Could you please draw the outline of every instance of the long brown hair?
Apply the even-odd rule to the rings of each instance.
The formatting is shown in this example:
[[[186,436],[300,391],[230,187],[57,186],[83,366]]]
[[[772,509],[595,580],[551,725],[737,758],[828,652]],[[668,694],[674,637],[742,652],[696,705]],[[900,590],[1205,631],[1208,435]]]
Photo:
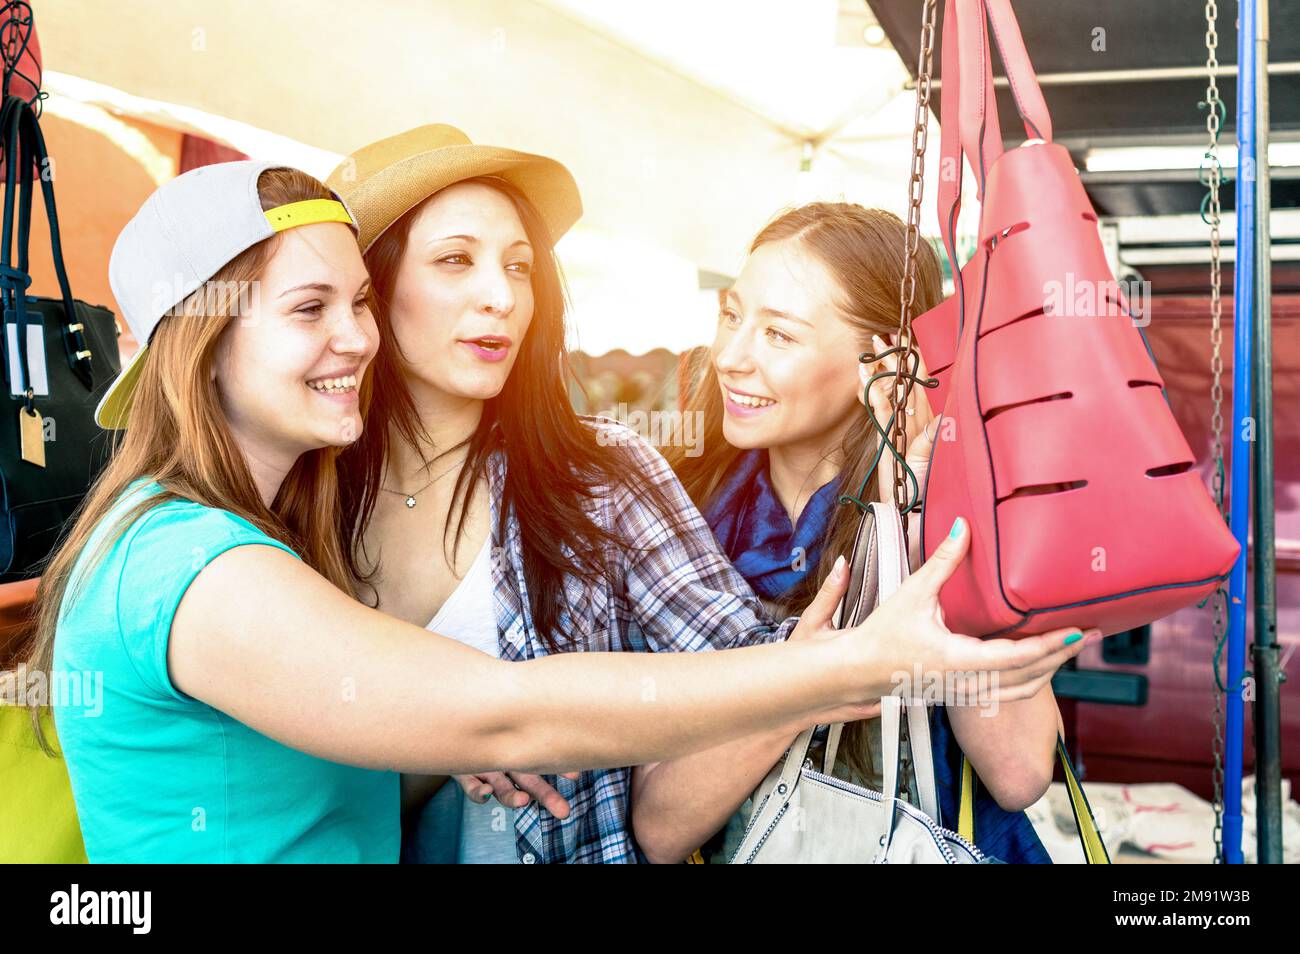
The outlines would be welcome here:
[[[65,601],[75,601],[87,576],[121,534],[149,509],[172,499],[183,499],[238,514],[269,535],[291,546],[309,566],[349,593],[354,572],[338,532],[337,448],[325,447],[302,454],[284,480],[270,508],[264,504],[222,410],[212,371],[217,345],[244,297],[240,291],[261,276],[280,242],[277,234],[244,251],[168,312],[152,336],[133,399],[129,428],[117,434],[113,455],[81,505],[70,532],[45,567],[37,592],[35,629],[23,657],[31,669],[47,673],[52,665],[57,621]],[[307,199],[332,198],[332,193],[315,178],[292,168],[263,171],[257,186],[263,210]],[[162,491],[129,507],[99,541],[70,588],[72,572],[93,534],[123,492],[139,477],[158,482]],[[47,752],[51,751],[41,729],[39,704],[29,703],[38,739]],[[369,386],[363,381],[359,396],[364,413]]]
[[[859,350],[872,350],[871,336],[897,334],[905,225],[896,215],[850,203],[815,202],[783,213],[763,228],[751,243],[750,254],[767,243],[794,240],[815,255],[836,280],[841,294],[839,312],[858,334]],[[728,444],[723,433],[723,409],[720,386],[708,349],[699,349],[692,357],[683,396],[683,417],[699,411],[703,422],[702,452],[691,458],[683,441],[676,441],[663,452],[701,511],[707,507],[725,475],[743,451]],[[798,611],[810,601],[824,581],[838,555],[850,554],[861,515],[854,505],[839,505],[831,518],[819,560],[781,600],[783,613]],[[875,433],[865,412],[850,425],[838,449],[842,459],[837,495],[855,494],[866,477],[877,446]],[[938,305],[942,292],[942,274],[938,257],[928,242],[918,244],[914,316]],[[851,768],[864,777],[869,767],[862,722],[846,727],[844,753]]]
[[[486,185],[511,200],[535,253],[531,278],[535,312],[502,392],[484,402],[481,419],[473,434],[454,447],[438,448],[432,461],[423,452],[434,444],[421,420],[406,379],[406,360],[397,346],[390,321],[393,293],[412,224],[425,202],[414,207],[383,232],[364,256],[372,283],[380,344],[372,364],[373,396],[361,438],[341,455],[342,530],[351,536],[355,565],[367,567],[357,581],[372,590],[380,555],[365,552],[364,535],[379,495],[385,464],[392,442],[400,440],[423,455],[425,466],[466,446],[468,452],[453,490],[442,545],[453,534],[452,565],[476,485],[486,477],[487,458],[496,450],[504,451],[508,463],[502,500],[498,504],[497,539],[504,542],[511,509],[518,519],[530,610],[535,630],[550,650],[560,651],[573,645],[559,629],[561,614],[569,607],[563,581],[570,574],[587,586],[597,586],[605,577],[609,548],[628,548],[628,543],[594,521],[590,513],[592,500],[618,483],[633,488],[670,520],[675,516],[664,492],[647,478],[625,447],[599,445],[595,432],[575,413],[566,386],[573,374],[565,346],[566,293],[552,238],[538,211],[519,189],[497,176],[478,176],[461,181]]]

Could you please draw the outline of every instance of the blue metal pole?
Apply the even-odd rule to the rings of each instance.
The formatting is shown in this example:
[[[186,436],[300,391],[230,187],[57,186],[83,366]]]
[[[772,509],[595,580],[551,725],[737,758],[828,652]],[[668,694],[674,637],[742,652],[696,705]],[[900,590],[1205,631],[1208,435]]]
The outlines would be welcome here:
[[[1255,287],[1256,119],[1255,103],[1257,0],[1239,0],[1237,95],[1237,129],[1236,224],[1234,283],[1233,422],[1230,497],[1230,524],[1241,550],[1229,578],[1229,615],[1226,682],[1227,690],[1224,748],[1224,797],[1223,846],[1226,863],[1241,864],[1244,710],[1241,687],[1245,669],[1245,639],[1247,567],[1247,548],[1250,508],[1251,451],[1255,426],[1252,420],[1252,349]]]

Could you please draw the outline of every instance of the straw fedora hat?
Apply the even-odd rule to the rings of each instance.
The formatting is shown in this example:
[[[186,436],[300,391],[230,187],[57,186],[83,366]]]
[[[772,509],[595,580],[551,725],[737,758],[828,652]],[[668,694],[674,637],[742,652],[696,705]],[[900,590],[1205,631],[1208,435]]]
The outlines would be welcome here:
[[[374,142],[354,152],[331,173],[326,182],[352,210],[359,228],[359,241],[363,254],[390,225],[434,193],[457,182],[477,176],[495,175],[515,185],[534,205],[556,241],[582,216],[582,205],[575,180],[566,167],[553,159],[504,148],[473,144],[463,131],[446,124],[429,124]]]

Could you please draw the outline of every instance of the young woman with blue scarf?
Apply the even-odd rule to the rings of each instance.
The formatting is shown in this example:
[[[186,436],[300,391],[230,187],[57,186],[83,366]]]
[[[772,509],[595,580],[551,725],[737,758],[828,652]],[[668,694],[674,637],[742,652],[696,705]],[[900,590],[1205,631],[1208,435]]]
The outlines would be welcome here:
[[[893,214],[844,203],[815,203],[783,214],[758,234],[740,277],[723,300],[715,342],[699,363],[684,410],[702,415],[703,453],[690,457],[678,446],[664,452],[737,570],[776,615],[801,604],[828,575],[837,556],[850,553],[859,518],[856,506],[837,503],[842,494],[855,494],[866,478],[876,439],[862,402],[872,368],[857,361],[860,352],[884,352],[897,321],[905,225]],[[1051,863],[1023,810],[1043,795],[1051,780],[1059,715],[1047,672],[1033,696],[999,706],[993,715],[974,706],[934,707],[933,739],[941,812],[955,826],[963,750],[978,775],[975,828],[980,849],[1006,862]],[[708,839],[721,861],[743,825],[747,797],[791,740],[768,737],[751,745],[705,753],[640,769],[634,792],[634,831],[644,851],[655,860],[678,861]],[[847,725],[835,774],[875,789],[880,788],[879,718]],[[915,388],[908,409],[909,463],[922,485],[936,424],[923,389]],[[941,299],[941,271],[936,255],[923,243],[917,264],[916,313],[925,312]],[[870,388],[871,409],[882,422],[891,414],[887,378]],[[893,501],[891,459],[887,454],[874,480],[879,500]],[[912,567],[920,566],[919,532],[912,530]]]

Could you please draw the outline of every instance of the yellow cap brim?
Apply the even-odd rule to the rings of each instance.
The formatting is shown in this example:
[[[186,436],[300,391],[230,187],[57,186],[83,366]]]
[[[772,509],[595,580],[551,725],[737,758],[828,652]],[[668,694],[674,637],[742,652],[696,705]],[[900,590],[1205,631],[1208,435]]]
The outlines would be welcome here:
[[[139,349],[114,380],[96,408],[95,419],[100,427],[106,429],[125,429],[128,425],[134,394],[148,349],[147,346]]]

